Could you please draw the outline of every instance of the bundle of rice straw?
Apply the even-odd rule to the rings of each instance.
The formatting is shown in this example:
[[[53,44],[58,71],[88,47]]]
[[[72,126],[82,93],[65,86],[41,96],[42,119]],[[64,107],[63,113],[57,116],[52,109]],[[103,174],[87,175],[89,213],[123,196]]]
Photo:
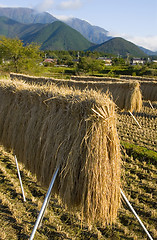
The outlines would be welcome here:
[[[157,80],[156,82],[152,81],[153,82],[149,81],[148,82],[144,81],[146,82],[141,82],[141,87],[142,95],[144,100],[157,101]]]
[[[109,81],[110,82],[118,82],[118,81],[122,82],[123,81],[119,78],[107,77],[103,77],[89,76],[71,76],[72,81],[73,80],[80,81],[92,81],[97,82],[95,81],[101,82],[101,81],[105,82]]]
[[[17,157],[32,173],[36,174],[37,178],[43,186],[48,186],[55,168],[60,165],[60,171],[57,177],[53,191],[58,194],[67,208],[73,211],[78,210],[82,212],[83,219],[92,224],[97,222],[103,225],[111,224],[115,221],[120,201],[120,175],[121,171],[120,166],[121,161],[120,150],[120,145],[117,133],[115,111],[115,106],[108,96],[100,94],[99,92],[89,91],[79,92],[81,91],[65,88],[59,88],[53,85],[45,86],[30,85],[19,81],[0,80],[0,143],[9,149],[13,150]]]
[[[48,83],[54,83],[60,86],[61,85],[75,88],[83,90],[86,89],[100,90],[105,93],[109,92],[113,99],[113,100],[116,104],[120,110],[130,111],[131,112],[135,111],[138,112],[141,110],[142,106],[142,95],[140,89],[140,84],[136,81],[124,81],[120,82],[120,81],[116,82],[90,81],[91,80],[87,81],[65,80],[61,79],[45,78],[41,78],[30,76],[19,74],[10,73],[12,74],[10,75],[12,79],[20,79],[30,83],[34,83],[34,82],[39,84]]]
[[[157,78],[148,77],[136,76],[121,75],[120,78],[121,79],[125,80],[123,81],[128,80],[137,80],[141,82],[146,81],[148,82],[149,81],[153,82],[151,81],[157,81]]]

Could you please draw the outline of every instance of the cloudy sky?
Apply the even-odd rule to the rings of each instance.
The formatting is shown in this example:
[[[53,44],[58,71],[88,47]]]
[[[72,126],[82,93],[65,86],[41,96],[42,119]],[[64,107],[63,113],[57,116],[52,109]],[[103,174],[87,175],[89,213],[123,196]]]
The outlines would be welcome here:
[[[0,0],[0,7],[25,7],[34,8],[40,11],[47,11],[56,17],[76,17],[81,19],[86,20],[93,25],[102,27],[108,31],[114,36],[120,36],[137,44],[154,51],[157,51],[157,26],[157,6],[157,0],[32,0]]]

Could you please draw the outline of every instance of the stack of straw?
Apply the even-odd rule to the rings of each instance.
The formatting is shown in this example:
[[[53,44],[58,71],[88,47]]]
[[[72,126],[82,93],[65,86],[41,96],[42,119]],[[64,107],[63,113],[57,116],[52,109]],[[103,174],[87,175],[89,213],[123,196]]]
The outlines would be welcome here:
[[[109,92],[112,97],[113,100],[116,104],[120,110],[130,111],[131,112],[135,111],[138,112],[141,110],[142,106],[142,97],[140,89],[140,85],[138,82],[132,81],[113,82],[99,81],[84,81],[68,80],[48,78],[41,78],[33,77],[25,75],[17,74],[12,73],[11,76],[12,80],[17,78],[25,81],[31,83],[36,83],[40,84],[47,83],[54,83],[60,86],[66,86],[75,88],[83,90],[86,89],[100,90],[105,93]]]
[[[156,82],[154,81],[147,81],[149,82],[143,81],[145,82],[141,82],[141,87],[142,95],[144,100],[157,101],[157,80]]]
[[[89,91],[80,92],[79,90],[71,90],[67,88],[59,88],[53,85],[45,86],[29,85],[20,81],[0,80],[0,141],[6,148],[14,150],[18,160],[25,164],[26,168],[36,175],[43,186],[48,186],[55,168],[60,165],[60,171],[55,183],[54,190],[61,198],[66,207],[72,210],[76,209],[82,212],[84,218],[91,224],[97,222],[103,225],[111,224],[115,221],[120,201],[120,164],[121,160],[120,153],[120,145],[117,133],[115,111],[115,106],[108,96],[100,94],[99,92]]]

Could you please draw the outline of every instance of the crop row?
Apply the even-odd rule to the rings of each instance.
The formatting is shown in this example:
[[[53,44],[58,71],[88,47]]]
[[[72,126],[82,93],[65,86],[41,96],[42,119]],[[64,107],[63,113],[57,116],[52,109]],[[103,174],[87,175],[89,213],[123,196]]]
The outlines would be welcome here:
[[[131,115],[127,112],[123,112],[118,114],[118,122],[117,126],[119,134],[120,139],[124,141],[128,141],[136,144],[137,145],[146,147],[153,150],[157,151],[157,108],[155,103],[153,110],[148,103],[149,102],[144,102],[144,105],[141,112],[139,113],[134,114],[141,127],[142,128],[140,128]]]

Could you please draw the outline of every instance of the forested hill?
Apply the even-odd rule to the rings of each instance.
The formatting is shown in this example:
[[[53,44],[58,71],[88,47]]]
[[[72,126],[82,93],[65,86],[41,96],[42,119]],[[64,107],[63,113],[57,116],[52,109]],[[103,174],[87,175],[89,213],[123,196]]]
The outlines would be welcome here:
[[[16,38],[17,37],[22,40],[23,40],[25,44],[34,42],[39,44],[41,45],[41,49],[58,50],[84,50],[92,46],[93,44],[86,39],[78,32],[64,23],[59,21],[56,21],[52,23],[48,24],[23,24],[13,20],[6,17],[1,16],[0,19],[0,35],[12,38]]]
[[[147,56],[140,48],[131,42],[128,41],[122,38],[118,37],[114,38],[111,38],[113,39],[107,41],[102,44],[96,45],[89,48],[89,50],[94,51],[102,52],[111,54],[124,56],[126,57],[129,53],[129,56],[139,57],[143,57]]]
[[[41,49],[58,50],[84,50],[88,48],[93,45],[94,45],[86,39],[78,32],[62,22],[58,21],[54,22],[55,23],[45,25],[45,26],[36,33],[30,35],[26,37],[24,37],[24,42],[28,43],[33,42],[37,42],[35,43],[41,44]]]

